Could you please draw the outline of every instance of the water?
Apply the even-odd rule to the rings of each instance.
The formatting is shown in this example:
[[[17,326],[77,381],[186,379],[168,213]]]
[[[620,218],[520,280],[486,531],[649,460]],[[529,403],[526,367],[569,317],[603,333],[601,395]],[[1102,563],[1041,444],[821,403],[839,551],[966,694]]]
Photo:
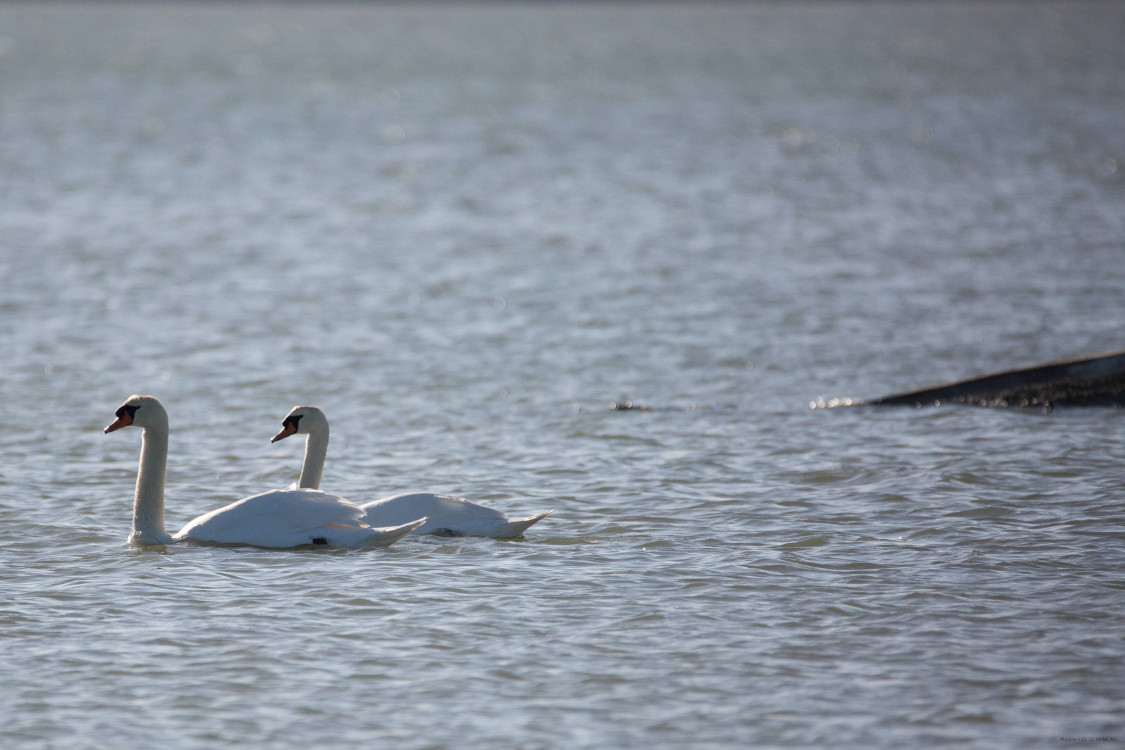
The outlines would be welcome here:
[[[5,748],[384,746],[402,748],[1060,747],[1080,738],[1122,738],[1125,418],[1119,411],[809,410],[816,397],[871,397],[998,369],[1121,348],[1125,220],[1125,7],[1109,4],[610,5],[0,5],[0,295],[4,464],[0,478],[0,657]],[[407,490],[454,492],[517,514],[556,508],[521,541],[410,538],[387,550],[286,552],[182,546],[140,551],[126,546],[139,435],[100,432],[132,392],[158,394],[171,412],[168,527],[226,502],[296,479],[300,446],[267,442],[294,403],[321,405],[334,430],[323,486],[359,501]],[[610,411],[627,398],[649,410]]]

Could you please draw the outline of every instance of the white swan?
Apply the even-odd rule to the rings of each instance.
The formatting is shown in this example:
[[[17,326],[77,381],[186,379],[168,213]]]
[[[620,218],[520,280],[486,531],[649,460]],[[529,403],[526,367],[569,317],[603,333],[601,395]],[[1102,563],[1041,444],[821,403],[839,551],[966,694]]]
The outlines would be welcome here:
[[[251,496],[195,518],[174,535],[166,533],[164,523],[164,490],[169,432],[167,412],[156,397],[133,395],[116,411],[114,420],[103,432],[109,433],[130,425],[143,428],[142,445],[135,493],[132,531],[128,542],[135,545],[162,545],[183,540],[217,544],[237,544],[271,548],[285,548],[314,544],[348,547],[387,546],[424,523],[425,519],[417,516],[393,528],[374,528],[363,522],[363,510],[345,499],[313,489],[276,490]]]
[[[460,498],[428,493],[404,493],[360,505],[365,512],[364,521],[372,525],[385,525],[401,523],[403,519],[427,516],[427,521],[419,529],[419,533],[447,536],[483,536],[497,538],[519,537],[532,525],[553,512],[552,510],[521,518],[509,518],[500,511]],[[319,408],[311,406],[297,406],[283,420],[282,430],[270,440],[275,442],[294,434],[306,434],[306,448],[299,481],[299,488],[319,488],[329,440],[329,427],[327,418]]]

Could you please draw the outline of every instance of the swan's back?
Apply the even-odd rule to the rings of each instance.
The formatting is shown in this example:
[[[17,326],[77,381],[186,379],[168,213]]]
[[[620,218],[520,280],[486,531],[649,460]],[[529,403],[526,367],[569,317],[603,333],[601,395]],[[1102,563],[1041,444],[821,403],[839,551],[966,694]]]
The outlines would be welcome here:
[[[176,540],[184,539],[217,544],[243,544],[262,547],[283,548],[316,543],[349,546],[361,543],[365,535],[372,530],[362,521],[364,513],[361,508],[337,496],[317,490],[303,489],[286,489],[269,491],[243,499],[198,517],[190,522],[174,536]]]
[[[427,522],[418,528],[419,533],[439,534],[457,536],[485,536],[499,538],[519,537],[530,526],[550,513],[549,511],[525,518],[511,519],[501,511],[469,501],[463,498],[427,493],[404,493],[361,505],[366,514],[364,521],[373,526],[383,526],[400,524],[427,515]]]
[[[427,493],[403,493],[361,505],[361,509],[366,512],[367,522],[372,525],[390,525],[402,523],[423,515],[429,516],[431,520],[444,519],[464,522],[473,521],[504,521],[507,517],[498,510],[477,504],[463,498]]]

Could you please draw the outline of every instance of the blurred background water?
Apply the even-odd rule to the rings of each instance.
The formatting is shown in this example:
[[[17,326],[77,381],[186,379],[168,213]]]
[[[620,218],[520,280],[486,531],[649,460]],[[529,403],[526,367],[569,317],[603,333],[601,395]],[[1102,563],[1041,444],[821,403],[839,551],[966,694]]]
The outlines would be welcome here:
[[[1125,210],[1125,5],[978,2],[929,4],[0,4],[0,396],[5,406],[0,475],[0,714],[7,747],[371,745],[416,748],[1065,746],[1077,738],[1122,737],[1125,421],[1118,410],[809,410],[818,396],[870,397],[995,370],[1122,348]],[[334,429],[323,487],[361,502],[408,489],[457,493],[516,514],[556,508],[521,541],[409,538],[387,550],[283,552],[179,546],[147,551],[126,547],[139,435],[100,431],[133,392],[158,394],[171,414],[168,527],[228,501],[296,480],[300,447],[267,442],[294,403],[321,405]],[[647,410],[610,411],[626,398]]]

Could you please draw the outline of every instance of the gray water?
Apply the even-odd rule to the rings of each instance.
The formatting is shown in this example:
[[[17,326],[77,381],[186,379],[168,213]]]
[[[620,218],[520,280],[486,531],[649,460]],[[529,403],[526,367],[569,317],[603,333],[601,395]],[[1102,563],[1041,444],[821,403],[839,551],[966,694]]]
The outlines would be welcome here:
[[[818,397],[871,397],[996,370],[1123,347],[1125,261],[1125,5],[979,4],[546,5],[0,5],[0,450],[0,723],[5,748],[397,747],[416,748],[1071,747],[1080,740],[1124,741],[1125,669],[1125,415],[1115,410],[809,409]],[[167,508],[169,528],[229,501],[296,480],[301,446],[267,442],[294,403],[319,404],[333,423],[323,487],[360,502],[411,489],[459,494],[516,515],[555,508],[520,541],[410,537],[388,549],[275,551],[187,546],[127,547],[139,434],[100,432],[130,393],[159,395],[172,419]],[[625,399],[648,409],[610,410]]]

